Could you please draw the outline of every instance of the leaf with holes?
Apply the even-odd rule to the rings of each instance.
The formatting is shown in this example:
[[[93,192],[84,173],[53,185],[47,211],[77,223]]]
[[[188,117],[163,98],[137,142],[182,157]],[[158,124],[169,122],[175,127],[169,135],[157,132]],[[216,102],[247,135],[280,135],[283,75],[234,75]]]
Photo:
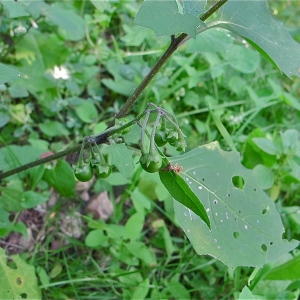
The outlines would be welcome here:
[[[287,252],[295,248],[299,243],[295,241],[281,240],[284,230],[280,216],[276,209],[275,205],[259,187],[253,172],[242,166],[238,152],[226,152],[220,149],[218,142],[214,142],[195,149],[182,155],[170,159],[171,163],[177,163],[184,168],[180,174],[203,204],[210,220],[211,229],[209,229],[203,220],[189,209],[177,201],[174,201],[175,212],[182,227],[198,254],[207,254],[217,258],[229,267],[246,266],[260,267],[269,261],[274,261]]]
[[[21,259],[19,255],[15,255],[11,257],[6,256],[6,254],[4,250],[0,248],[0,299],[41,299],[41,292],[38,286],[38,282],[35,273],[34,267],[28,264]]]

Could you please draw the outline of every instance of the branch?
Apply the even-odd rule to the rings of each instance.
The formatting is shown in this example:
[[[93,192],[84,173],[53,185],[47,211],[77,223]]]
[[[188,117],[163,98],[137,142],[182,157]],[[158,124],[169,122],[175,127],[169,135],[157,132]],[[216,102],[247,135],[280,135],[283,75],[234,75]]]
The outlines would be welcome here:
[[[137,99],[148,85],[153,78],[159,71],[169,58],[177,49],[185,39],[188,35],[184,33],[175,38],[174,34],[171,39],[171,44],[140,84],[133,93],[131,97],[127,100],[123,107],[115,117],[113,121],[109,124],[108,129],[96,136],[95,139],[96,143],[99,144],[106,142],[108,137],[114,133],[118,132],[122,128],[112,129],[116,119],[123,117],[127,114]],[[14,169],[6,172],[0,173],[0,182],[5,178],[39,165],[55,160],[79,151],[81,147],[81,144],[73,147],[44,158],[24,165]],[[202,15],[200,19],[204,21],[217,11],[221,6],[225,4],[228,0],[220,0],[206,12]]]

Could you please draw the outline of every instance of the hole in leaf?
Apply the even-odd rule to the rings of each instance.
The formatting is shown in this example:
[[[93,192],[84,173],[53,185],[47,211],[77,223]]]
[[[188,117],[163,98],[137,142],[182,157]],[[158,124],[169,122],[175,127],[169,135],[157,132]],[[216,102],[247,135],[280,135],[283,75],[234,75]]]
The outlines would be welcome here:
[[[273,244],[273,242],[268,243],[270,244],[271,247]]]
[[[16,281],[17,285],[21,285],[22,283],[22,279],[19,277],[17,277]]]
[[[268,209],[269,208],[264,208],[262,211],[262,213],[263,215],[267,213]]]
[[[213,202],[213,204],[217,204],[218,202],[218,200],[214,199]]]
[[[25,293],[21,293],[20,295],[22,299],[27,299],[27,294]]]
[[[6,265],[11,269],[17,269],[17,265],[16,264],[12,259],[8,257],[6,261]]]
[[[232,182],[235,187],[241,189],[243,189],[244,185],[244,181],[243,177],[239,176],[233,176],[232,178]]]
[[[205,180],[203,177],[202,179],[203,183]]]
[[[256,192],[258,190],[255,188],[252,189]]]
[[[264,244],[263,245],[262,243],[261,248],[265,253],[267,250],[267,246]]]
[[[239,236],[239,232],[233,232],[233,235],[236,240]]]

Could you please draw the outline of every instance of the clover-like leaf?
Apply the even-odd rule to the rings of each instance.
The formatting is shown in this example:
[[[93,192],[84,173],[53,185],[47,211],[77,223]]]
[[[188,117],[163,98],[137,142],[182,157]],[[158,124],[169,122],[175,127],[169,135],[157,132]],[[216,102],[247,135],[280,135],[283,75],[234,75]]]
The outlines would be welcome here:
[[[215,257],[230,267],[247,266],[260,267],[267,262],[276,260],[285,253],[295,248],[299,243],[295,241],[282,240],[282,235],[284,231],[282,221],[273,201],[260,189],[253,172],[241,165],[239,154],[235,152],[227,152],[220,150],[219,143],[215,142],[195,149],[180,156],[172,158],[170,162],[177,163],[184,168],[180,174],[203,204],[210,220],[211,230],[204,221],[191,210],[177,201],[174,201],[176,215],[182,227],[198,254],[207,254]]]
[[[145,27],[150,28],[159,36],[176,34],[181,33],[185,33],[189,34],[192,38],[196,38],[196,30],[198,26],[206,26],[205,23],[195,16],[196,10],[202,11],[201,6],[193,6],[189,3],[185,4],[185,9],[188,13],[179,13],[177,4],[175,0],[165,1],[149,0],[145,0],[142,4],[135,18],[135,24]]]
[[[291,36],[288,31],[282,23],[275,19],[268,7],[266,0],[254,1],[238,1],[230,0],[220,8],[219,15],[216,22],[215,20],[212,26],[218,26],[229,30],[245,38],[259,51],[266,57],[276,64],[279,69],[288,76],[300,76],[300,44],[295,41]]]

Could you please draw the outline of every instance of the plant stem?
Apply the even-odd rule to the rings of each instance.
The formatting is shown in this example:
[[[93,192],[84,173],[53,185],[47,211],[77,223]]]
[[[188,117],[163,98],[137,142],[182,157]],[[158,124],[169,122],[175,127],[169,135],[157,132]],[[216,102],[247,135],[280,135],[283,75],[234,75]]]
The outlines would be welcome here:
[[[185,39],[188,35],[184,33],[176,37],[173,34],[171,38],[171,43],[167,49],[151,70],[146,76],[141,83],[136,89],[133,93],[131,97],[127,100],[123,107],[115,117],[113,121],[109,123],[108,129],[100,134],[95,136],[95,140],[98,145],[107,141],[107,137],[111,135],[116,132],[120,131],[121,127],[114,129],[113,125],[114,125],[116,119],[123,117],[127,114],[137,99],[148,85],[153,78],[159,71],[169,58],[177,49]],[[81,147],[81,144],[73,147],[36,161],[29,163],[6,172],[0,173],[0,181],[5,178],[39,165],[44,164],[63,157],[68,155],[79,151]],[[204,21],[217,11],[221,6],[225,4],[228,0],[220,0],[206,12],[202,15],[201,20]],[[126,128],[128,125],[126,123]]]

